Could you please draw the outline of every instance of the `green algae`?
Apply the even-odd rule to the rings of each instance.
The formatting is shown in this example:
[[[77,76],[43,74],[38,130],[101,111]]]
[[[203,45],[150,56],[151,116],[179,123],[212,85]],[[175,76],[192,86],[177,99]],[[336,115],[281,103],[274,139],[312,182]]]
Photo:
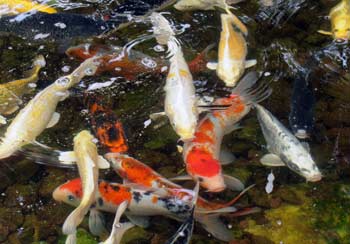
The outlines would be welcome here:
[[[89,232],[84,229],[80,228],[78,228],[77,233],[77,244],[97,244],[98,242]],[[57,243],[60,244],[64,244],[66,239],[66,236],[61,236],[58,241]]]

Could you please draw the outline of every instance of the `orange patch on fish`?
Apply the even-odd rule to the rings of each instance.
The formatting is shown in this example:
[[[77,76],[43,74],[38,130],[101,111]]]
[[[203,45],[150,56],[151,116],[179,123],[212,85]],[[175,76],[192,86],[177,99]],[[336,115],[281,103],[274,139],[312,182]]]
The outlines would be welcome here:
[[[80,178],[77,178],[70,181],[65,184],[62,185],[59,189],[63,191],[63,190],[67,190],[75,194],[76,197],[81,198],[83,194],[82,191],[82,183]]]
[[[220,173],[221,169],[221,167],[219,161],[213,158],[211,154],[204,150],[197,148],[193,147],[191,151],[188,154],[186,160],[187,164],[186,165],[188,171],[192,174],[207,177],[211,177],[216,175]]]
[[[111,184],[107,182],[102,181],[99,185],[99,191],[104,201],[106,201],[114,204],[117,205],[121,204],[122,202],[126,200],[130,202],[132,198],[132,194],[129,189],[129,188],[123,186],[119,184]]]
[[[152,186],[152,182],[158,178],[158,176],[154,175],[151,169],[147,167],[145,167],[134,159],[130,158],[123,158],[121,163],[122,167],[124,170],[128,180],[132,182],[136,182],[143,185],[148,186]]]
[[[157,196],[153,196],[152,199],[152,203],[155,204],[158,202],[158,197]]]

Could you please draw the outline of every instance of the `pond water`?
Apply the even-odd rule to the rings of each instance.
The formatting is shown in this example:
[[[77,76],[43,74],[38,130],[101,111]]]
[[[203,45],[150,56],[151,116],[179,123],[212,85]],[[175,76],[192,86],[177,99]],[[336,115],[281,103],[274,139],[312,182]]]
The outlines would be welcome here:
[[[249,31],[247,39],[249,49],[247,59],[257,59],[257,65],[245,71],[256,70],[262,75],[261,82],[267,82],[273,90],[272,95],[260,104],[270,111],[289,129],[296,124],[303,124],[309,136],[301,141],[308,142],[311,154],[324,176],[320,182],[309,182],[286,167],[264,167],[259,160],[268,151],[254,108],[240,123],[241,128],[224,137],[223,145],[236,156],[235,163],[223,166],[224,173],[237,177],[247,186],[255,184],[237,203],[238,208],[259,207],[260,212],[243,216],[224,215],[220,217],[236,238],[232,243],[350,243],[350,77],[347,73],[350,51],[347,42],[335,42],[332,37],[320,34],[318,30],[330,30],[329,10],[339,1],[329,0],[283,0],[272,1],[272,6],[263,6],[263,1],[247,0],[236,5],[232,11],[245,23]],[[67,151],[73,149],[73,137],[83,129],[90,129],[94,127],[88,105],[90,101],[96,101],[107,106],[123,124],[129,148],[128,153],[167,177],[185,174],[185,169],[182,157],[177,148],[179,138],[166,120],[159,125],[154,122],[145,127],[151,113],[163,111],[166,73],[166,54],[153,37],[133,47],[131,52],[136,51],[130,59],[138,60],[140,69],[122,72],[115,66],[113,72],[107,71],[85,78],[71,90],[70,96],[58,104],[57,111],[60,115],[59,124],[47,129],[36,140],[54,149]],[[24,77],[36,56],[41,54],[45,57],[46,65],[40,72],[36,88],[25,93],[20,109],[39,92],[59,78],[72,72],[82,62],[65,54],[67,48],[83,44],[93,44],[102,47],[121,47],[133,40],[151,34],[152,24],[140,17],[164,1],[107,1],[103,0],[89,1],[58,0],[47,2],[59,11],[52,15],[36,13],[9,27],[8,22],[17,16],[0,18],[0,62],[1,84]],[[74,208],[62,203],[55,202],[52,197],[53,190],[68,180],[79,177],[78,171],[74,168],[60,168],[48,165],[55,156],[49,149],[29,146],[29,154],[23,153],[1,160],[0,169],[0,243],[64,243],[65,238],[61,230],[63,222]],[[211,44],[216,44],[206,55],[207,61],[216,60],[221,28],[220,15],[223,10],[180,12],[171,5],[160,10],[175,26],[186,59],[189,63]],[[122,243],[165,243],[177,230],[181,223],[164,217],[153,217],[150,227],[143,229],[137,226],[126,233]],[[197,96],[226,97],[230,91],[214,72],[202,66],[193,75]],[[196,222],[191,243],[225,243],[213,238]],[[87,217],[79,227],[77,243],[97,243],[102,240],[89,233]],[[210,193],[203,190],[200,195],[212,201],[228,201],[239,193],[227,190],[221,193]],[[122,182],[112,169],[100,171],[100,178],[114,182]],[[106,213],[106,226],[110,230],[114,215]],[[98,143],[99,152],[102,156],[109,149]],[[44,155],[40,165],[34,151]],[[6,116],[9,124],[18,112]],[[123,28],[111,29],[122,23],[130,23]],[[96,21],[86,20],[81,16],[93,16]],[[268,194],[265,189],[268,182],[272,192]],[[57,29],[47,26],[49,22],[57,25]],[[183,185],[191,189],[194,185],[189,182]],[[4,125],[0,129],[3,134],[8,126]]]

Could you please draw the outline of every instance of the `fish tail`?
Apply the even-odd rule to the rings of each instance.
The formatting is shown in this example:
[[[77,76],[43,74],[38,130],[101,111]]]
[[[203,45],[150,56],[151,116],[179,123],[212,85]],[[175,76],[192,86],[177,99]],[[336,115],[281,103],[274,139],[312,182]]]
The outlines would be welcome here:
[[[199,214],[195,213],[195,218],[198,222],[202,224],[203,228],[216,238],[223,241],[228,242],[229,242],[235,239],[232,233],[223,222],[219,219],[220,214]]]
[[[78,225],[82,222],[84,217],[88,211],[85,208],[78,206],[74,211],[70,213],[70,214],[66,219],[64,223],[62,228],[62,232],[66,235],[70,235],[75,233]]]
[[[25,79],[26,82],[33,82],[31,83],[37,82],[38,78],[39,72],[41,69],[41,68],[45,67],[46,63],[45,59],[43,55],[38,55],[34,60],[32,66],[33,66],[31,70],[28,73],[27,71],[28,78]]]
[[[254,86],[259,78],[258,77],[257,72],[252,71],[245,75],[240,81],[236,87],[232,90],[232,94],[236,94],[243,98],[244,101],[248,104],[257,104],[270,96],[273,90],[269,87],[269,83],[264,82],[254,87]]]
[[[167,43],[167,48],[168,46],[167,53],[167,58],[170,58],[174,56],[178,53],[179,49],[181,52],[181,46],[179,41],[175,36],[171,35],[168,40]]]

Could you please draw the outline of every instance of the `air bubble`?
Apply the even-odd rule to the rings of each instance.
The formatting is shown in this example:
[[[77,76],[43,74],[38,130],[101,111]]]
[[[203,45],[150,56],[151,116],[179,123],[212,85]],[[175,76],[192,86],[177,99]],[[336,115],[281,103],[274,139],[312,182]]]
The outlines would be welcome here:
[[[67,77],[62,77],[58,79],[57,79],[55,83],[60,86],[66,86],[70,83],[70,79]]]
[[[157,65],[157,63],[153,60],[147,57],[145,58],[143,58],[141,62],[143,65],[149,68],[155,68]]]

